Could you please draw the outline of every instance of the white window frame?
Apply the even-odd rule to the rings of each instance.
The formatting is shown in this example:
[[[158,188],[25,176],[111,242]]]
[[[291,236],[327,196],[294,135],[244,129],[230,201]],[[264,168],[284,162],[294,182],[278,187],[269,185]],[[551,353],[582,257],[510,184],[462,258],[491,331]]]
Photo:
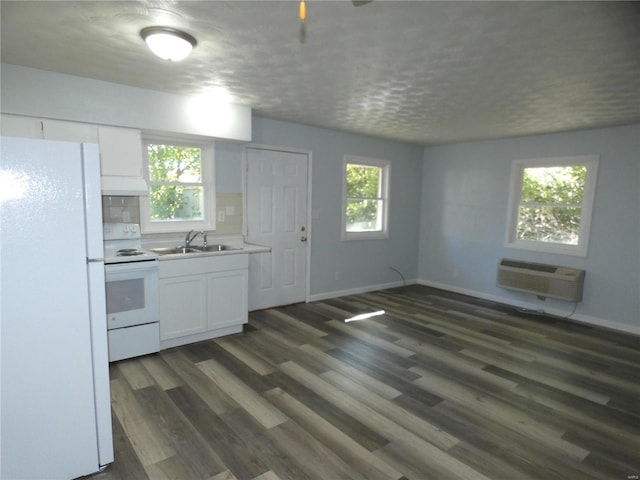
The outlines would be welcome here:
[[[215,202],[215,189],[214,174],[215,168],[214,147],[213,143],[203,143],[169,137],[143,137],[143,169],[144,177],[150,189],[148,144],[159,144],[201,148],[201,177],[203,190],[204,214],[204,219],[200,221],[179,221],[151,222],[150,195],[140,197],[141,233],[158,233],[187,232],[191,230],[208,231],[215,231],[216,227]]]
[[[343,178],[342,193],[342,226],[341,239],[345,241],[352,240],[384,239],[388,238],[388,217],[390,197],[389,192],[389,188],[391,172],[391,162],[387,160],[349,155],[344,155],[343,160],[343,169],[342,174]],[[346,208],[348,203],[347,192],[347,164],[353,164],[380,168],[382,173],[381,186],[381,197],[378,198],[382,201],[381,224],[381,230],[361,232],[347,232],[347,221]]]
[[[511,168],[511,173],[505,243],[506,247],[549,253],[579,256],[587,256],[592,216],[599,159],[597,155],[513,160]],[[525,168],[573,166],[582,165],[586,167],[585,185],[583,199],[581,206],[581,215],[578,245],[571,245],[530,240],[522,240],[517,238],[518,212],[522,197],[523,175]]]

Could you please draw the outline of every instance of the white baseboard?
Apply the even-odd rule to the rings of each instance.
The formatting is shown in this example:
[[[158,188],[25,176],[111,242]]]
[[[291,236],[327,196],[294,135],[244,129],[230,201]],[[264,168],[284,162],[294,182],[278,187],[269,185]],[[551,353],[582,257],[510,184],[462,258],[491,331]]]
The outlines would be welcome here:
[[[323,300],[345,296],[352,295],[393,288],[404,287],[402,286],[416,284],[416,279],[407,279],[404,283],[400,281],[382,284],[372,285],[350,289],[322,293],[310,295],[309,300],[310,302]]]
[[[506,298],[477,291],[421,279],[417,279],[415,283],[422,285],[440,289],[491,301],[515,307],[535,310],[539,310],[540,306],[536,304],[525,302],[521,302],[510,298]],[[609,320],[576,313],[567,320],[606,328],[636,335],[640,335],[640,328],[615,322]],[[560,317],[568,315],[570,312],[552,308],[545,308],[545,313]]]

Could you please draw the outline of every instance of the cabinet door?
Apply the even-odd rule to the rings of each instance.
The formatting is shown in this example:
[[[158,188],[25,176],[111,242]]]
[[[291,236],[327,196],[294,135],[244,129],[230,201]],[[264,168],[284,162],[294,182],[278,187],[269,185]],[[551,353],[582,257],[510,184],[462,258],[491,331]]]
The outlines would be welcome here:
[[[98,133],[101,156],[101,174],[104,176],[118,176],[142,178],[142,144],[141,133],[139,130],[115,127],[101,127],[98,128]]]
[[[160,337],[161,341],[203,332],[207,329],[206,280],[206,275],[194,275],[160,279],[159,284],[160,310]]]
[[[41,120],[42,135],[44,139],[83,143],[98,143],[97,126],[90,124],[56,120],[46,120]]]
[[[248,270],[236,270],[209,274],[207,278],[208,322],[209,330],[237,325],[241,325],[248,322],[247,288],[248,284]]]
[[[38,118],[7,114],[2,114],[0,117],[0,131],[3,136],[34,138],[42,138],[41,124]]]

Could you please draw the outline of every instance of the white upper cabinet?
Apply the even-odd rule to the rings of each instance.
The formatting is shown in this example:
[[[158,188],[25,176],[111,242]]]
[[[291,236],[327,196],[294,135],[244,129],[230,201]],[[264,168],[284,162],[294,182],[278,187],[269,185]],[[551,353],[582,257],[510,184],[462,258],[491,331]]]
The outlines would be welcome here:
[[[101,162],[102,186],[103,195],[148,195],[148,187],[143,175],[143,164],[141,131],[127,128],[99,126],[98,131],[98,142],[100,146]]]
[[[47,119],[2,113],[0,117],[0,131],[3,136],[22,137],[84,143],[90,143],[99,144],[101,160],[102,190],[102,195],[148,195],[148,188],[143,173],[142,142],[140,130],[120,127],[102,126],[86,123]]]
[[[17,115],[5,114],[0,115],[0,131],[3,137],[4,136],[34,138],[42,138],[41,123],[39,119]]]
[[[42,132],[42,138],[52,140],[64,141],[82,143],[98,143],[98,129],[96,125],[56,120],[43,119],[39,121]]]
[[[102,126],[98,128],[99,143],[102,160],[101,167],[101,172],[103,176],[125,176],[142,178],[142,147],[141,132],[138,130],[115,127],[104,127]]]
[[[67,121],[44,119],[17,115],[5,114],[1,116],[2,124],[1,131],[3,136],[11,136],[84,143],[98,143],[98,127],[95,125]]]

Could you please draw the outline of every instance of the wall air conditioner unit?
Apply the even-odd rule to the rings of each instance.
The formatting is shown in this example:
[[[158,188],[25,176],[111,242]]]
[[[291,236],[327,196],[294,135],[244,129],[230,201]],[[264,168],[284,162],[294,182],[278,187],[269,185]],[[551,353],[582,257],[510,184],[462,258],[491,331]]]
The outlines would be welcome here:
[[[506,259],[502,259],[498,265],[497,274],[497,286],[507,289],[534,294],[541,298],[555,298],[575,302],[582,301],[582,296],[585,271],[565,267],[519,261]]]

